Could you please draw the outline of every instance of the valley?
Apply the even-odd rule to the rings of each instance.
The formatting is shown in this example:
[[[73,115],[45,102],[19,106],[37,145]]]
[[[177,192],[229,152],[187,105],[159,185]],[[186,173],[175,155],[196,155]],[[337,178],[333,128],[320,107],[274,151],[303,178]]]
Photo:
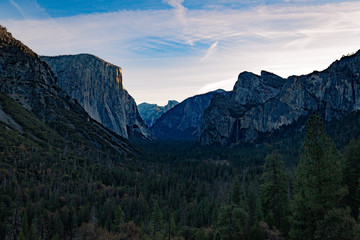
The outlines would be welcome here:
[[[259,75],[248,72],[240,73],[232,91],[218,90],[190,97],[181,102],[169,101],[165,107],[143,103],[138,105],[123,85],[122,69],[93,55],[85,54],[50,57],[40,56],[11,35],[6,28],[0,27],[0,239],[198,239],[360,239],[359,209],[360,149],[360,52],[338,59],[324,71],[284,79],[272,73],[264,71]]]

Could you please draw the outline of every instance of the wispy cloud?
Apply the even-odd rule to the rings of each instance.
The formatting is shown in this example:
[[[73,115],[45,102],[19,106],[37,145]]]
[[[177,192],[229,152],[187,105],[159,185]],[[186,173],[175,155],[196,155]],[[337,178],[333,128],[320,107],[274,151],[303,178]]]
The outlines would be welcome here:
[[[15,7],[23,18],[25,18],[25,15],[23,9],[13,0],[9,0],[10,4]]]
[[[13,8],[19,13],[22,19],[50,19],[51,17],[46,13],[45,9],[40,6],[37,1],[38,0],[8,0],[8,1]],[[4,14],[3,10],[4,11],[9,11],[9,9],[2,9],[1,8],[0,13],[1,14]],[[0,16],[0,20],[2,16],[0,14]]]
[[[71,54],[85,52],[94,54],[123,68],[125,86],[138,102],[149,101],[164,104],[169,99],[181,100],[204,89],[217,88],[225,84],[223,79],[233,79],[233,85],[239,72],[246,70],[257,73],[264,69],[283,76],[306,73],[316,69],[321,70],[343,54],[355,51],[360,47],[360,1],[321,5],[315,8],[311,6],[293,6],[288,4],[272,6],[261,6],[243,9],[217,8],[194,10],[185,8],[183,0],[163,0],[173,9],[163,10],[131,11],[119,11],[110,13],[94,14],[52,19],[44,18],[36,20],[30,18],[23,21],[1,20],[13,34],[40,54],[48,55]],[[226,80],[226,87],[231,80]]]
[[[181,23],[187,24],[186,20],[186,16],[187,8],[186,8],[182,5],[184,1],[185,0],[163,0],[163,2],[169,5],[175,9],[176,11],[176,16],[179,17],[177,18],[183,22]]]
[[[205,57],[202,57],[200,61],[203,61],[209,58],[215,51],[218,44],[218,40],[217,42],[215,42],[210,46],[206,52],[207,53],[203,56]]]

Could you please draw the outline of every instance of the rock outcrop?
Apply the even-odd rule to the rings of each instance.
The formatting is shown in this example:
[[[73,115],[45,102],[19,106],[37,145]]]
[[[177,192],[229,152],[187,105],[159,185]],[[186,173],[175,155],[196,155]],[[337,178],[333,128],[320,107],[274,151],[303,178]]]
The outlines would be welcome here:
[[[167,105],[163,106],[159,106],[156,104],[150,104],[145,102],[138,105],[138,110],[140,115],[144,121],[147,126],[149,127],[153,126],[157,119],[158,119],[165,113],[171,109],[178,104],[178,102],[174,100],[169,100]]]
[[[217,90],[215,91],[200,95],[197,95],[186,99],[164,114],[159,118],[151,128],[151,129],[155,136],[159,139],[184,140],[195,140],[199,138],[200,133],[200,129],[203,118],[204,110],[209,106],[211,99],[215,94],[225,95],[228,93],[223,90]]]
[[[81,54],[77,55],[71,55],[52,57],[40,57],[50,65],[57,78],[59,86],[69,94],[72,98],[76,99],[91,117],[102,124],[109,129],[123,137],[128,138],[133,134],[141,135],[144,138],[150,138],[151,134],[139,115],[135,101],[123,87],[122,80],[122,69],[90,54]]]
[[[214,98],[205,113],[200,140],[202,144],[206,145],[214,143],[227,144],[256,141],[259,133],[265,133],[278,129],[283,126],[291,124],[315,111],[321,113],[325,120],[329,121],[335,118],[340,118],[349,113],[359,110],[360,106],[360,51],[353,55],[344,57],[330,65],[327,69],[321,72],[316,71],[308,75],[294,76],[284,79],[270,73],[264,72],[259,76],[246,72],[239,75],[239,79],[235,85],[233,90],[228,97],[218,98]]]
[[[24,108],[33,113],[36,117],[69,141],[80,143],[85,143],[101,151],[108,149],[112,149],[124,153],[129,153],[131,148],[124,139],[104,129],[102,125],[92,120],[83,108],[58,86],[55,76],[47,63],[41,60],[39,56],[30,49],[14,38],[4,27],[0,26],[0,92],[10,97]],[[12,124],[15,128],[21,130],[21,126],[16,127],[16,123],[9,118],[11,117],[3,115],[4,124]],[[33,136],[36,140],[36,135],[31,133],[29,129],[23,129],[28,135]],[[34,126],[35,131],[42,131]]]

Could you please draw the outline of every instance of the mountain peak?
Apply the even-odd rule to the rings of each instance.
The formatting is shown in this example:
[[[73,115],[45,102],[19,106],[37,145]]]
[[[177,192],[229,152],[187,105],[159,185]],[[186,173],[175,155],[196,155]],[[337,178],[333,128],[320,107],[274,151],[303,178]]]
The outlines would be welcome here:
[[[6,27],[3,27],[1,24],[0,26],[0,46],[1,48],[6,47],[15,47],[18,49],[19,49],[25,53],[26,53],[32,56],[39,58],[39,56],[26,46],[20,41],[14,38],[11,33],[7,31]]]
[[[259,77],[259,76],[251,72],[247,71],[245,71],[241,72],[238,76],[238,79],[248,79],[254,77]]]
[[[77,144],[88,147],[89,151],[95,151],[100,154],[106,150],[126,156],[131,156],[130,147],[123,138],[106,129],[102,125],[97,122],[92,120],[82,107],[64,91],[60,89],[56,82],[56,78],[49,65],[40,59],[38,55],[19,41],[14,38],[4,27],[0,27],[0,66],[2,66],[0,73],[0,91],[3,95],[0,100],[0,104],[11,102],[12,107],[6,114],[9,116],[20,116],[15,118],[13,125],[22,127],[28,131],[27,137],[30,138],[36,142],[43,141],[51,146],[57,147],[57,140],[61,141],[63,145],[66,143],[71,143],[70,145],[78,146]],[[56,141],[48,143],[51,138],[56,139]]]
[[[260,76],[250,72],[244,72],[240,73],[238,79],[233,88],[232,95],[233,100],[243,105],[250,104],[254,104],[263,103],[270,98],[276,95],[285,83],[285,80],[278,76],[270,72],[262,71]]]
[[[222,93],[226,92],[226,91],[222,89],[218,89],[212,92],[217,93]]]
[[[174,104],[178,104],[178,101],[174,100],[168,100],[167,106],[168,105],[170,105],[176,103]]]
[[[138,105],[138,108],[140,115],[146,124],[147,126],[151,127],[156,121],[158,119],[165,113],[171,109],[179,103],[175,100],[169,100],[166,106],[159,106],[156,104],[150,104],[145,102]]]
[[[141,136],[145,138],[150,138],[150,133],[143,122],[138,112],[135,101],[123,87],[122,82],[122,71],[120,67],[109,63],[91,54],[80,54],[76,55],[67,55],[52,57],[40,57],[49,64],[57,77],[59,86],[67,92],[72,98],[76,99],[91,117],[101,123],[106,127],[123,137],[128,138],[133,134]]]
[[[99,57],[92,54],[86,53],[81,53],[79,54],[70,54],[55,56],[41,56],[41,58],[48,59],[62,59],[69,60],[67,59],[74,60],[72,59],[83,61],[81,62],[85,62],[98,61],[103,63],[107,66],[110,66],[119,69],[120,72],[123,72],[122,71],[121,67],[118,66],[106,61],[103,59]]]
[[[286,81],[287,80],[273,73],[266,71],[262,70],[261,73],[261,77],[260,81],[261,81],[265,84],[272,87],[277,89],[281,89],[284,84],[285,84]]]
[[[301,130],[302,124],[301,119],[306,118],[313,110],[321,113],[326,121],[337,119],[360,109],[360,84],[359,80],[360,72],[360,50],[355,53],[344,56],[340,59],[332,63],[328,68],[321,72],[317,71],[307,75],[293,76],[284,79],[270,72],[262,71],[260,76],[247,72],[241,72],[229,99],[214,100],[209,108],[212,111],[206,111],[202,127],[201,140],[202,144],[220,143],[224,144],[228,143],[249,142],[255,141],[262,134],[267,134],[284,126],[288,126],[298,122]],[[224,128],[225,122],[229,128]]]

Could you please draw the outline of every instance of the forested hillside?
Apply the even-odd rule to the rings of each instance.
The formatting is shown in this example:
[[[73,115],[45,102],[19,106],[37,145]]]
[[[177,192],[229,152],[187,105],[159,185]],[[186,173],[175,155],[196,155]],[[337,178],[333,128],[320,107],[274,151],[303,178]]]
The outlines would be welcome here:
[[[299,165],[296,159],[288,159],[292,155],[283,154],[286,144],[279,148],[278,144],[227,149],[219,147],[205,148],[190,142],[140,144],[143,150],[139,159],[131,159],[99,157],[88,152],[80,146],[65,153],[59,149],[44,147],[46,143],[33,141],[30,137],[10,131],[6,125],[1,125],[1,156],[0,177],[1,239],[286,239],[355,239],[359,238],[358,213],[360,140],[353,140],[339,152],[331,139],[325,134],[321,119],[314,114],[307,123],[306,134],[297,144],[301,146]],[[52,132],[44,126],[44,131]],[[287,149],[294,147],[288,144]],[[185,150],[189,155],[183,154]]]

